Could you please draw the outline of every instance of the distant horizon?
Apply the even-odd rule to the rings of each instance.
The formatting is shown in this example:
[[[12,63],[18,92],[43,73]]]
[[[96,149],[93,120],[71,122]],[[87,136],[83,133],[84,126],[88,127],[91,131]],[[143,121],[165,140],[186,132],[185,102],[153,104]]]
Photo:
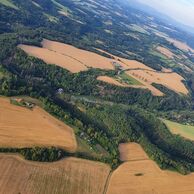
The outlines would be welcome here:
[[[164,14],[183,24],[188,26],[194,28],[194,0],[178,0],[180,1],[174,0],[169,1],[167,0],[162,0],[164,1],[156,0],[136,0],[136,1],[149,6],[153,8],[159,12]],[[129,1],[130,3],[130,0]]]

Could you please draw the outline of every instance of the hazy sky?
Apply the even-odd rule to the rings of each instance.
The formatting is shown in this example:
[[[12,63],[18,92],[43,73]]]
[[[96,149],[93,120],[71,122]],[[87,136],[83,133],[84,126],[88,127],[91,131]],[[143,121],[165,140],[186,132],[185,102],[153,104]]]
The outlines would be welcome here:
[[[172,17],[178,21],[190,26],[194,27],[194,0],[136,0],[142,3],[146,4],[152,7],[157,9],[157,10],[166,14],[167,15]]]

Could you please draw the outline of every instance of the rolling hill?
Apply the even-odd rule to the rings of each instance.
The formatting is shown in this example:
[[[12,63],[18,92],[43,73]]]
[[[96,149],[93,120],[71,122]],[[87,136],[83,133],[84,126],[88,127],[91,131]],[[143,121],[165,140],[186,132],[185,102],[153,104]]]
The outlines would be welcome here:
[[[10,194],[14,192],[35,193],[58,193],[81,194],[92,193],[97,194],[118,193],[152,193],[156,192],[163,193],[173,192],[171,188],[177,187],[175,191],[181,193],[193,191],[192,183],[194,168],[194,143],[192,138],[194,122],[194,36],[171,22],[167,22],[164,18],[138,8],[120,0],[25,0],[0,0],[0,148],[0,161],[2,165],[0,181],[0,193]]]

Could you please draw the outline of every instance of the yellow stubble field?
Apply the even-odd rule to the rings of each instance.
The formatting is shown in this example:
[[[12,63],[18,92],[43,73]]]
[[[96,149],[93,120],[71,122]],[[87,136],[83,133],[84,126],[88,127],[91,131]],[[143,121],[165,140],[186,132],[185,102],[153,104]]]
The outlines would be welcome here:
[[[18,45],[19,49],[20,48],[30,55],[38,58],[43,60],[47,63],[57,65],[66,69],[73,73],[77,73],[81,71],[85,71],[91,68],[97,68],[107,70],[114,70],[115,68],[113,62],[120,64],[121,68],[126,71],[126,73],[140,82],[145,86],[140,88],[145,88],[145,87],[151,91],[153,95],[160,96],[165,95],[159,90],[150,84],[155,83],[161,84],[174,91],[179,93],[188,94],[188,91],[184,84],[183,85],[184,78],[178,74],[174,72],[158,72],[142,63],[134,60],[130,60],[118,57],[104,51],[96,49],[112,56],[112,59],[99,55],[95,53],[80,49],[70,45],[54,41],[44,39],[42,42],[42,48],[38,47],[31,46],[25,45]],[[118,85],[122,87],[118,82],[112,79],[108,78],[104,78],[107,83]],[[134,86],[129,85],[129,87],[134,87]],[[136,87],[140,86],[135,86]]]
[[[10,99],[1,97],[0,100],[0,147],[22,148],[27,147],[32,147],[36,146],[45,147],[52,146],[59,147],[67,151],[71,152],[75,152],[77,148],[77,144],[73,129],[67,125],[60,121],[55,118],[39,107],[37,106],[32,110],[22,107],[10,104]]]
[[[194,173],[185,176],[175,172],[169,171],[164,171],[159,168],[156,163],[148,158],[141,146],[135,143],[131,143],[127,144],[121,144],[119,148],[121,155],[121,160],[126,161],[116,169],[113,173],[110,179],[107,194],[167,194],[194,194],[194,187],[193,183],[194,177]]]
[[[102,163],[79,159],[73,158],[69,158],[62,160],[58,162],[50,163],[43,163],[24,161],[21,157],[13,155],[6,155],[0,154],[0,193],[5,194],[52,194],[103,194],[104,189],[106,182],[108,176],[110,171],[110,167]]]

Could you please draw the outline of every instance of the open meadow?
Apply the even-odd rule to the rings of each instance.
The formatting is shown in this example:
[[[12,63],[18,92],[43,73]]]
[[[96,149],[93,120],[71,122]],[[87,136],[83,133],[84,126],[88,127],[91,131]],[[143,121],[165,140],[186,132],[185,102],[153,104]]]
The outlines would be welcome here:
[[[62,160],[58,162],[50,163],[43,163],[24,161],[21,157],[13,155],[8,155],[0,154],[0,175],[0,193],[5,194],[45,194],[50,194],[48,193],[57,194],[103,194],[104,189],[106,181],[110,171],[110,167],[102,163],[79,159],[73,158],[69,158]]]
[[[174,134],[177,134],[182,136],[183,137],[187,138],[191,140],[194,140],[194,126],[189,125],[185,125],[178,123],[167,120],[163,120],[163,121],[171,132]]]
[[[70,152],[75,152],[77,147],[76,139],[72,128],[60,121],[53,117],[41,108],[36,106],[31,110],[27,108],[11,104],[9,98],[2,98],[1,96],[0,101],[0,147],[21,148],[38,146],[43,147],[53,146],[58,147]]]

